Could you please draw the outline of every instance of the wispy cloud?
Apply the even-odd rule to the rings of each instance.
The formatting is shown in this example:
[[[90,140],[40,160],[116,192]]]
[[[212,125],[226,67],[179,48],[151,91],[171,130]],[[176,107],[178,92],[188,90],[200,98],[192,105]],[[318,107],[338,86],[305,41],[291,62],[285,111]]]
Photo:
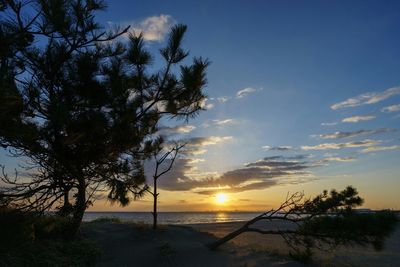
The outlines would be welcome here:
[[[222,120],[216,119],[214,120],[212,120],[212,122],[214,125],[218,125],[220,126],[224,125],[231,124],[235,123],[235,120],[231,119],[226,119]]]
[[[233,137],[231,136],[212,136],[208,137],[194,137],[186,140],[187,144],[187,146],[203,146],[214,145],[223,142],[228,141],[233,139]]]
[[[273,147],[266,145],[267,146],[262,146],[262,149],[270,151],[288,151],[293,149],[293,147],[291,146],[277,146]]]
[[[369,104],[374,104],[389,98],[395,95],[400,94],[400,87],[393,87],[381,92],[369,92],[346,100],[335,104],[331,106],[331,109],[335,110],[344,108],[353,107]]]
[[[323,150],[334,149],[334,150],[346,148],[365,147],[373,146],[379,144],[380,142],[381,141],[372,140],[366,139],[368,140],[351,142],[341,143],[323,143],[318,145],[312,146],[301,146],[302,151],[303,150]]]
[[[162,14],[158,16],[151,16],[146,18],[141,21],[137,22],[125,23],[131,25],[130,31],[136,35],[142,33],[144,40],[149,41],[163,41],[169,30],[176,22],[171,15]]]
[[[218,102],[223,103],[227,102],[230,98],[231,97],[224,96],[222,97],[218,97],[217,100]]]
[[[378,152],[394,150],[400,150],[400,145],[395,145],[391,146],[374,146],[366,148],[360,151],[363,153],[367,153]]]
[[[335,156],[337,157],[327,157],[322,160],[324,162],[329,162],[333,161],[340,162],[349,162],[354,161],[357,159],[354,157],[341,157]]]
[[[257,89],[250,87],[246,87],[248,88],[245,88],[241,90],[237,91],[236,96],[236,98],[242,98],[248,95],[249,94],[259,91],[263,90],[262,89],[262,88]]]
[[[337,122],[324,122],[320,124],[323,126],[332,126],[337,125]]]
[[[323,139],[337,139],[354,137],[366,135],[370,135],[382,133],[392,132],[396,131],[395,129],[385,128],[382,128],[378,129],[366,130],[364,129],[356,131],[348,132],[344,132],[338,131],[333,133],[314,135],[316,136]]]
[[[362,121],[368,121],[373,119],[377,117],[373,115],[359,115],[357,116],[348,117],[343,119],[342,118],[342,122],[351,123],[356,123]]]
[[[186,147],[184,150],[180,151],[180,154],[187,156],[203,155],[204,154],[208,151],[207,150],[202,148],[196,147]]]
[[[179,126],[171,127],[161,127],[159,131],[160,134],[176,134],[189,133],[193,131],[196,127],[192,125],[177,125]]]
[[[382,108],[381,111],[384,112],[388,113],[400,111],[400,104],[395,104],[397,105],[393,105]]]
[[[211,136],[209,137],[194,137],[183,140],[182,141],[186,143],[185,149],[180,152],[180,154],[187,156],[189,156],[205,154],[208,151],[203,147],[207,146],[214,145],[225,142],[230,140],[234,140],[232,136]]]
[[[200,162],[204,162],[206,160],[202,158],[191,158],[193,159],[189,159],[188,164],[195,164]]]

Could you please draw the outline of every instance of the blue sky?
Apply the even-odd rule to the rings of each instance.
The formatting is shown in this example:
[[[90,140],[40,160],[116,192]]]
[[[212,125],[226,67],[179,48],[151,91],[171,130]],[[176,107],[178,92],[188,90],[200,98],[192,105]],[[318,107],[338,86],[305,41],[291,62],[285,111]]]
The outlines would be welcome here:
[[[254,196],[262,205],[260,193],[269,194],[291,190],[304,190],[312,193],[335,187],[339,189],[348,184],[354,185],[370,200],[365,206],[377,208],[400,208],[400,201],[396,189],[400,188],[400,63],[400,1],[123,1],[108,1],[108,10],[99,14],[98,19],[105,25],[130,25],[133,30],[145,32],[148,49],[156,53],[162,45],[168,29],[174,22],[189,25],[184,45],[195,56],[208,57],[212,63],[208,71],[207,101],[204,105],[209,109],[189,122],[185,133],[180,133],[179,137],[191,140],[195,137],[203,138],[196,149],[208,150],[191,156],[192,163],[183,162],[170,174],[176,176],[162,187],[166,191],[175,192],[173,183],[180,174],[180,181],[188,182],[188,186],[180,189],[181,194],[210,195],[215,192],[214,187],[204,194],[205,186],[194,181],[209,178],[234,198]],[[265,172],[265,168],[273,169],[278,163],[280,169],[297,161],[298,176],[288,178],[282,175],[275,176]],[[263,166],[262,172],[247,172],[256,163]],[[259,190],[246,190],[252,182],[260,184]],[[178,204],[171,200],[168,207],[178,209]],[[181,125],[176,122],[164,121],[166,126]],[[237,178],[244,171],[246,178]],[[158,67],[161,62],[155,61],[154,68]]]
[[[151,1],[125,3],[114,1],[109,3],[109,11],[100,18],[115,23],[130,23],[139,28],[151,16],[168,16],[168,22],[186,23],[189,28],[184,44],[193,54],[208,57],[212,62],[208,72],[209,85],[207,89],[212,107],[188,124],[197,127],[187,135],[191,137],[232,137],[213,145],[205,146],[207,152],[196,157],[205,161],[196,163],[197,173],[215,173],[224,179],[224,173],[242,169],[244,165],[269,156],[281,156],[308,155],[308,162],[326,161],[319,166],[310,168],[313,178],[304,183],[298,182],[297,188],[312,191],[322,190],[322,186],[339,187],[347,183],[357,186],[373,197],[373,188],[380,190],[387,206],[400,208],[399,199],[391,188],[400,188],[399,178],[400,142],[399,138],[400,110],[400,82],[399,78],[400,62],[400,3],[396,1],[220,1]],[[354,107],[332,105],[366,94]],[[315,150],[310,148],[327,143],[341,144],[345,148]],[[162,44],[162,40],[149,42],[149,49],[156,49]],[[251,92],[239,99],[236,93],[247,88]],[[346,133],[350,137],[336,138],[341,135],[328,135],[336,132]],[[279,146],[287,146],[287,150],[270,150]],[[324,179],[329,183],[318,182]],[[313,184],[323,183],[318,187]],[[267,185],[266,190],[273,188]]]

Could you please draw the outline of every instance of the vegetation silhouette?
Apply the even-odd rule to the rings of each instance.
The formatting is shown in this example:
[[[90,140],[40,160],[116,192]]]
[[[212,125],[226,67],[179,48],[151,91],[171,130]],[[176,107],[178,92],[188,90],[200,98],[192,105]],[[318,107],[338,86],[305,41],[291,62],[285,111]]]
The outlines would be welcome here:
[[[44,211],[58,209],[60,215],[73,218],[69,236],[74,236],[80,226],[85,209],[93,203],[98,193],[108,192],[108,199],[126,206],[131,200],[142,196],[147,190],[142,162],[150,157],[157,146],[154,136],[163,117],[187,120],[195,116],[202,110],[205,99],[206,71],[209,61],[201,58],[194,58],[190,65],[181,65],[189,53],[180,46],[187,29],[185,25],[176,25],[171,30],[165,47],[159,50],[166,66],[154,72],[151,65],[154,57],[146,49],[143,35],[128,34],[129,27],[106,32],[95,20],[95,12],[106,9],[104,2],[97,0],[36,0],[32,1],[1,1],[0,37],[2,41],[0,51],[0,143],[12,156],[26,159],[24,178],[18,175],[12,177],[3,169],[2,182],[6,184],[0,188],[0,203],[22,211]]]
[[[180,150],[184,149],[185,143],[181,144],[178,142],[168,144],[164,144],[164,139],[161,137],[156,140],[154,144],[156,148],[153,153],[152,159],[153,159],[155,165],[154,168],[154,172],[152,177],[153,181],[153,186],[146,189],[146,190],[153,198],[153,209],[152,213],[153,217],[153,230],[157,229],[157,220],[158,216],[157,207],[157,203],[159,194],[157,190],[157,183],[159,178],[167,173],[171,170]]]
[[[208,244],[208,247],[213,250],[232,239],[245,232],[254,232],[262,234],[274,235],[278,235],[282,236],[286,243],[291,249],[290,255],[294,258],[301,261],[306,262],[311,260],[314,249],[330,250],[340,245],[348,246],[355,245],[360,245],[364,246],[371,245],[378,250],[382,249],[384,241],[395,229],[398,219],[395,213],[388,211],[381,211],[373,213],[361,213],[353,208],[359,206],[365,201],[358,195],[358,191],[353,187],[349,186],[338,193],[336,190],[326,191],[312,198],[305,198],[304,193],[297,192],[291,195],[287,195],[286,199],[277,209],[273,209],[263,213],[247,222],[243,226],[212,243]],[[275,221],[283,221],[289,223],[287,229],[281,229],[265,230],[253,224],[262,221]]]
[[[34,212],[23,212],[5,207],[0,207],[0,266],[8,267],[27,266],[35,266],[39,267],[48,266],[95,266],[98,258],[101,252],[93,241],[82,238],[71,240],[67,242],[65,239],[68,234],[67,228],[71,226],[69,219],[58,216],[42,216]]]

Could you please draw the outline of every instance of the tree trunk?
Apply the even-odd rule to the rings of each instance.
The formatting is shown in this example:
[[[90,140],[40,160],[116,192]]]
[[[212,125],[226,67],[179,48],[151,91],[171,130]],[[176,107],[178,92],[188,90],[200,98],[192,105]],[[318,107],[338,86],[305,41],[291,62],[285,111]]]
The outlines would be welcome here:
[[[247,230],[247,224],[245,224],[245,225],[235,231],[230,233],[214,242],[207,245],[208,248],[212,250],[214,250],[218,248],[221,245],[229,241]]]
[[[70,216],[73,210],[72,204],[70,203],[69,198],[69,193],[71,188],[69,187],[64,187],[64,203],[62,207],[61,206],[58,212],[58,216],[59,215],[63,217],[67,217]]]
[[[154,197],[153,206],[153,228],[154,230],[157,229],[157,199],[158,195],[157,190],[157,180],[158,179],[154,178],[154,184],[153,199]]]
[[[79,230],[83,217],[84,213],[86,209],[86,185],[84,179],[80,179],[79,182],[78,192],[76,194],[76,201],[73,213],[72,223],[70,231],[71,238],[74,238],[77,234]]]

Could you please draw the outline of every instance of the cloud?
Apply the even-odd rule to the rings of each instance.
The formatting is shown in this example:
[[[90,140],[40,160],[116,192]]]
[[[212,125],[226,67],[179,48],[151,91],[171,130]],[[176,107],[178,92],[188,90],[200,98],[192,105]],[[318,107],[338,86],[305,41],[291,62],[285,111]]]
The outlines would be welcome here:
[[[289,159],[283,160],[282,161],[283,158],[280,159],[280,161],[274,160],[269,159],[271,158],[264,158],[264,159],[256,161],[257,162],[248,163],[244,166],[249,167],[261,167],[266,168],[270,170],[276,169],[283,170],[281,169],[290,170],[301,170],[309,167],[301,162]]]
[[[322,126],[332,126],[337,125],[337,122],[324,122],[326,123],[321,123]]]
[[[183,140],[186,144],[185,148],[179,153],[183,155],[188,156],[201,155],[206,153],[208,151],[203,147],[206,146],[214,145],[231,140],[233,140],[233,136],[211,136],[209,137],[194,137]]]
[[[351,142],[341,143],[325,143],[313,146],[301,146],[302,151],[303,150],[317,150],[338,149],[349,148],[362,147],[366,147],[373,146],[379,143],[381,141],[372,140],[366,139],[368,140]]]
[[[136,35],[142,33],[144,40],[149,41],[162,41],[170,30],[172,26],[176,23],[172,16],[163,14],[160,15],[148,17],[139,22],[126,23],[131,25],[130,32]]]
[[[218,178],[213,180],[214,185],[218,185],[224,189],[214,188],[207,188],[196,192],[202,194],[211,195],[221,191],[228,192],[241,192],[251,190],[259,190],[282,184],[298,184],[307,182],[316,178],[306,170],[314,166],[308,162],[302,161],[294,161],[293,159],[282,157],[278,157],[274,159],[266,158],[250,163],[248,163],[242,168],[237,169],[225,172]]]
[[[196,129],[196,127],[192,125],[177,125],[179,126],[171,127],[162,127],[159,129],[159,133],[162,134],[178,134],[189,133],[195,129]]]
[[[202,100],[200,104],[200,107],[205,109],[208,110],[209,110],[214,108],[214,104],[212,103],[206,103],[210,100],[206,98]]]
[[[322,160],[324,162],[329,162],[333,161],[340,162],[349,162],[354,161],[357,159],[354,157],[327,157]]]
[[[180,152],[180,154],[188,156],[201,155],[206,153],[207,151],[208,150],[197,147],[192,147],[190,148],[186,147],[185,149]]]
[[[218,97],[217,100],[218,102],[223,103],[227,102],[230,98],[231,97],[224,96],[222,97]]]
[[[396,150],[400,150],[400,145],[395,145],[391,146],[373,146],[366,148],[360,151],[363,153],[380,152],[385,151]]]
[[[395,104],[397,105],[393,105],[385,107],[381,109],[381,112],[385,112],[388,113],[400,111],[400,104]]]
[[[265,150],[274,151],[288,151],[293,149],[293,147],[291,146],[280,146],[272,147],[265,145],[267,146],[263,146],[261,147]]]
[[[223,125],[232,124],[235,122],[233,119],[227,119],[223,120],[215,119],[217,120],[212,120],[213,124],[215,125],[219,125],[219,126]]]
[[[355,116],[349,117],[342,119],[342,122],[351,123],[356,123],[362,121],[366,121],[371,120],[375,118],[376,118],[376,116],[370,115],[364,115],[360,116]]]
[[[211,103],[205,105],[205,109],[208,110],[213,109],[215,105]]]
[[[365,135],[370,135],[382,133],[392,132],[396,131],[395,129],[385,128],[379,128],[381,129],[365,130],[361,130],[349,132],[344,132],[338,131],[334,133],[323,134],[317,135],[316,136],[323,139],[337,139],[355,137]]]
[[[301,154],[299,155],[291,156],[287,157],[281,156],[274,156],[264,157],[264,160],[295,160],[304,160],[312,157],[310,156],[312,155]]]
[[[205,160],[206,159],[198,158],[193,158],[189,159],[188,165],[189,164],[195,164],[200,162],[204,162]]]
[[[159,188],[166,190],[177,191],[182,191],[189,190],[193,187],[197,186],[197,181],[189,177],[190,173],[195,172],[196,167],[191,164],[192,159],[184,158],[177,158],[174,163],[172,169],[159,178],[158,182]],[[152,173],[152,169],[154,166],[149,164],[146,170],[147,176],[150,176]],[[167,160],[164,164],[170,164]]]
[[[245,88],[241,90],[237,91],[236,96],[236,98],[242,98],[248,95],[249,94],[259,91],[263,90],[261,89],[263,88],[257,89],[250,87],[246,87],[248,88]]]
[[[231,136],[211,136],[209,137],[194,137],[186,140],[187,144],[188,147],[192,147],[213,145],[226,141],[232,140],[234,138]]]
[[[331,109],[335,110],[344,108],[353,107],[369,104],[374,104],[389,98],[395,95],[400,94],[400,87],[393,87],[381,92],[369,92],[346,100],[335,104],[331,106]]]
[[[292,184],[303,183],[315,179],[306,169],[316,166],[308,162],[302,160],[306,158],[301,155],[293,157],[281,157],[283,156],[268,157],[252,162],[245,164],[243,167],[225,172],[220,175],[216,173],[198,173],[197,169],[191,165],[189,159],[178,159],[169,173],[158,181],[161,189],[175,191],[189,190],[200,194],[211,195],[221,191],[228,192],[240,192],[250,190],[259,190],[280,184]]]

